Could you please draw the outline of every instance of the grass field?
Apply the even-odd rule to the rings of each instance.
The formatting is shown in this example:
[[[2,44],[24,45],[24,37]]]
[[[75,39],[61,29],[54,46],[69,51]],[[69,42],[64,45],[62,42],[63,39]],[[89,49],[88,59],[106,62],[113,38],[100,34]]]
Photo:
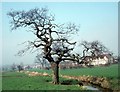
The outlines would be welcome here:
[[[50,77],[46,77],[45,75],[45,77],[41,76],[28,77],[28,76],[22,73],[14,72],[7,72],[2,75],[4,76],[3,79],[2,84],[3,82],[2,89],[5,90],[81,90],[79,89],[81,88],[76,85],[68,85],[70,86],[66,85],[55,85],[51,83],[50,82],[52,81]]]
[[[39,76],[30,77],[23,73],[13,72],[4,72],[2,76],[3,76],[2,83],[2,89],[5,90],[80,90],[81,88],[76,85],[55,85],[49,82],[53,81],[52,80],[51,77],[47,77]],[[98,76],[102,77],[100,76],[106,77],[110,80],[111,86],[114,89],[118,89],[118,66],[119,65],[115,64],[107,67],[100,67],[90,68],[86,68],[72,69],[60,70],[60,74],[65,75],[70,75],[74,76],[87,75]],[[46,72],[50,74],[51,74],[51,70],[44,70],[36,69],[32,69],[28,71]],[[60,78],[60,81],[62,81],[65,79]]]
[[[108,67],[103,66],[101,67],[87,68],[72,69],[70,69],[60,70],[59,74],[68,75],[78,76],[85,75],[100,76],[101,77],[102,76],[110,78],[117,78],[118,76],[118,64],[113,64],[115,65],[106,66]],[[37,69],[32,69],[28,71],[32,71],[43,72],[41,73],[45,72],[50,74],[53,72],[51,70],[47,70]]]
[[[61,74],[74,75],[75,76],[86,75],[99,76],[101,77],[102,76],[110,78],[117,78],[118,76],[118,65],[116,64],[114,65],[108,66],[106,67],[102,66],[102,67],[88,68],[75,69],[69,70],[64,70],[66,71],[62,70],[61,73]]]

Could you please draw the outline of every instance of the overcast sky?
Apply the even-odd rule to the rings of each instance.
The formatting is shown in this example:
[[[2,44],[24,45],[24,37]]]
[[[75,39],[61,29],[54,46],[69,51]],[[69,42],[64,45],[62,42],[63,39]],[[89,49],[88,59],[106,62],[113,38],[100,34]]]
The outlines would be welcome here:
[[[25,56],[21,57],[15,56],[15,54],[21,49],[25,47],[21,45],[17,45],[25,41],[34,39],[34,34],[33,36],[30,32],[26,32],[24,28],[24,30],[22,29],[16,30],[12,32],[10,30],[10,22],[9,24],[10,18],[6,15],[11,9],[14,10],[27,10],[38,7],[39,8],[44,7],[48,7],[51,13],[55,14],[55,18],[57,23],[60,23],[73,22],[77,24],[80,24],[80,31],[76,37],[75,35],[73,39],[74,39],[80,42],[83,40],[91,41],[98,40],[101,42],[116,55],[117,55],[118,51],[118,3],[116,2],[102,2],[104,3],[99,2],[95,3],[94,2],[88,3],[88,2],[64,3],[59,3],[61,2],[55,3],[41,3],[37,2],[35,3],[31,2],[27,3],[23,2],[24,3],[19,2],[15,3],[9,2],[5,3],[2,3],[2,29],[2,47],[2,60],[4,65],[7,64],[12,64],[13,62],[18,64],[21,62],[23,62],[25,64],[29,64],[34,63],[34,59],[36,54],[26,54]],[[78,48],[76,51],[79,52]]]

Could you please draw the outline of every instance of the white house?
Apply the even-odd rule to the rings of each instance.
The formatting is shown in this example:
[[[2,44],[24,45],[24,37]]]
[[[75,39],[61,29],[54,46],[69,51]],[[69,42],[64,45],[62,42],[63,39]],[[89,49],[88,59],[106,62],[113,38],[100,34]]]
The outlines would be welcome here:
[[[114,58],[109,54],[104,54],[102,55],[101,55],[97,58],[93,59],[92,62],[89,63],[89,65],[105,65],[111,63],[115,62],[114,61]]]

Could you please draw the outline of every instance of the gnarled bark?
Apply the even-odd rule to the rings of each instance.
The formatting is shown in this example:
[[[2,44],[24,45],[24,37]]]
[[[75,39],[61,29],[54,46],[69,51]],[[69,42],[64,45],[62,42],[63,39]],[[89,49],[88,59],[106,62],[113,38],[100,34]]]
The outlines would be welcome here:
[[[51,62],[51,66],[53,74],[53,83],[55,84],[59,84],[59,63],[53,62]]]

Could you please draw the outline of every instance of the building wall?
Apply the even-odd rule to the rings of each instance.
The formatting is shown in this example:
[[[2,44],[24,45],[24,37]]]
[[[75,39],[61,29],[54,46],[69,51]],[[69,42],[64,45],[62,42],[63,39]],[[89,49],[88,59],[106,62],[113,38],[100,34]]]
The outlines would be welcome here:
[[[94,59],[91,63],[91,65],[104,65],[108,63],[109,61],[109,60],[106,56],[103,58]]]

